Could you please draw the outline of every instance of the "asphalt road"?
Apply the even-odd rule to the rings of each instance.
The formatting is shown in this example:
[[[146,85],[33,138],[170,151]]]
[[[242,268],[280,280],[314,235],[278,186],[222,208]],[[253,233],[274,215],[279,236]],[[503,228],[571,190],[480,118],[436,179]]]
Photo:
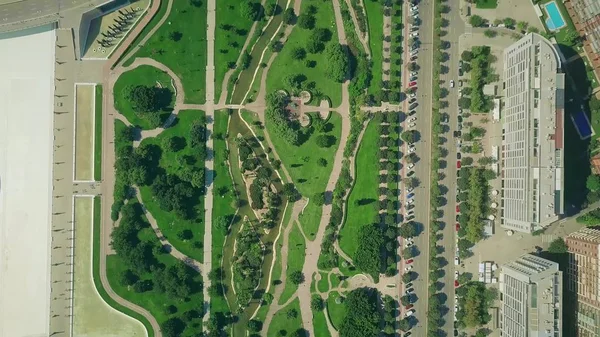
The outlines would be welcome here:
[[[430,23],[433,16],[433,1],[423,1],[419,6],[419,16],[422,21],[419,31],[419,38],[421,43],[416,62],[420,69],[418,73],[416,114],[414,115],[417,119],[415,128],[420,134],[419,140],[415,143],[416,151],[419,159],[414,168],[414,176],[419,180],[420,184],[415,190],[414,205],[415,223],[420,224],[422,233],[415,238],[415,245],[421,254],[414,258],[413,270],[418,276],[417,280],[413,281],[414,295],[417,299],[414,305],[415,313],[411,319],[413,325],[412,336],[426,336],[427,329],[426,320],[428,289],[428,272],[429,252],[428,227],[430,215],[429,199],[430,191],[429,187],[430,177],[431,130],[432,86],[432,56],[433,27]],[[405,13],[410,14],[407,1],[404,6]],[[407,114],[409,107],[405,107]],[[410,38],[405,37],[405,42]],[[409,151],[404,151],[407,156]],[[406,175],[410,170],[405,170]]]
[[[442,207],[443,213],[443,239],[437,243],[442,245],[444,249],[441,255],[448,263],[444,268],[445,276],[440,280],[443,284],[442,290],[446,297],[446,304],[448,309],[443,316],[444,322],[442,329],[445,336],[453,336],[454,308],[454,300],[455,290],[454,285],[456,238],[455,222],[456,212],[457,148],[456,140],[453,136],[453,132],[458,129],[458,101],[460,88],[458,81],[458,72],[460,56],[459,43],[459,36],[464,33],[465,25],[460,16],[459,1],[449,1],[445,3],[450,7],[450,11],[442,16],[448,20],[448,26],[444,29],[448,32],[441,40],[450,42],[450,48],[444,51],[450,56],[444,64],[449,71],[440,75],[440,85],[448,89],[449,93],[445,100],[449,103],[448,107],[440,110],[449,114],[449,130],[443,135],[447,141],[441,145],[448,151],[446,158],[446,167],[441,170],[445,176],[439,183],[447,188],[445,196],[447,203]],[[454,88],[450,88],[451,79],[455,82]]]

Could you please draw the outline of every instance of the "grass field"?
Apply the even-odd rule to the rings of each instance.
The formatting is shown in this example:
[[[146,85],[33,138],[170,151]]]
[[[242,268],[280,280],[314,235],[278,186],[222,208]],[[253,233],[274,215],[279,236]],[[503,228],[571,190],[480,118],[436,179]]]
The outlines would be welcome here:
[[[320,311],[314,311],[313,309],[313,328],[315,332],[315,335],[321,337],[330,337],[329,328],[328,330],[325,314],[326,314],[325,309]]]
[[[100,247],[101,225],[101,201],[100,197],[94,197],[93,216],[93,283],[100,296],[105,302],[113,308],[123,313],[140,321],[144,326],[148,334],[148,337],[154,337],[154,331],[148,321],[141,315],[115,302],[108,294],[104,288],[100,280]]]
[[[229,217],[234,215],[236,210],[233,206],[234,199],[233,186],[227,163],[226,143],[224,137],[217,137],[217,135],[225,135],[227,131],[228,116],[227,111],[217,111],[215,114],[214,135],[213,142],[215,155],[214,168],[213,205],[213,216],[212,223],[213,227],[212,236],[212,246],[213,248],[212,261],[213,268],[220,266],[225,239],[225,232],[214,227],[218,218],[223,217]],[[221,296],[212,296],[210,300],[211,314],[217,312],[224,313],[229,312],[229,308],[226,299]]]
[[[195,242],[203,243],[204,227],[204,195],[196,196],[197,200],[191,200],[194,204],[194,209],[198,218],[187,220],[182,219],[173,212],[164,211],[154,199],[152,193],[150,186],[142,186],[140,190],[143,202],[147,208],[156,220],[163,234],[175,247],[184,254],[199,261],[203,261],[203,251],[202,247],[194,247]],[[183,110],[179,112],[177,121],[175,125],[163,131],[158,137],[145,139],[142,143],[161,145],[163,139],[174,136],[185,138],[186,144],[190,145],[190,129],[193,121],[204,116],[204,112],[196,110]],[[166,151],[163,149],[159,165],[170,174],[178,174],[183,168],[180,164],[179,158],[185,155],[192,155],[195,150],[187,146],[178,152]],[[193,239],[184,241],[178,238],[177,234],[182,230],[192,230]],[[204,162],[198,162],[191,166],[193,170],[204,170]]]
[[[294,284],[290,279],[291,272],[302,271],[305,258],[305,252],[306,246],[304,238],[301,233],[297,222],[290,224],[293,226],[290,232],[289,241],[288,257],[287,262],[286,275],[287,275],[285,287],[278,304],[283,304],[298,290],[298,285]]]
[[[369,35],[369,46],[371,51],[372,69],[372,75],[373,75],[369,89],[369,93],[373,94],[381,90],[383,51],[383,15],[381,2],[376,1],[364,1],[365,10],[367,15]]]
[[[112,308],[106,304],[96,290],[94,285],[91,266],[93,246],[91,243],[94,218],[93,214],[101,211],[93,209],[95,203],[99,208],[100,204],[90,197],[79,197],[74,200],[75,232],[74,287],[74,304],[73,328],[74,336],[101,337],[122,335],[140,337],[146,336],[146,330],[141,323]]]
[[[138,85],[151,86],[156,86],[159,82],[162,87],[171,89],[171,79],[169,75],[154,67],[144,65],[123,73],[117,80],[114,87],[114,92],[115,108],[133,125],[135,125],[145,130],[153,129],[147,120],[137,116],[132,107],[128,99],[129,89]],[[161,116],[163,121],[167,119],[171,111],[164,111]],[[175,100],[174,93],[170,109]]]
[[[94,179],[99,182],[102,178],[102,125],[103,109],[102,105],[103,93],[103,89],[102,85],[98,84],[95,87],[95,123],[94,130],[95,134],[94,145]]]
[[[324,293],[328,291],[329,290],[328,275],[328,274],[324,272],[320,272],[321,279],[317,282],[317,289],[322,293]]]
[[[499,0],[476,0],[476,8],[483,9],[493,9],[497,8],[497,1]]]
[[[377,152],[379,136],[377,132],[377,123],[371,120],[366,129],[356,157],[356,175],[354,185],[348,199],[348,203],[346,220],[340,231],[340,248],[352,258],[355,254],[358,243],[358,235],[361,227],[372,223],[377,215],[378,185],[378,157]]]
[[[337,330],[338,330],[345,316],[346,312],[344,303],[337,304],[335,301],[341,295],[337,292],[330,292],[327,300],[326,309],[333,326]]]
[[[299,304],[299,300],[297,298],[288,305],[277,312],[274,316],[269,327],[263,327],[263,329],[268,329],[267,337],[275,337],[291,335],[295,330],[302,328],[302,321]],[[288,318],[288,312],[291,310],[295,310],[297,314],[296,317],[292,317]],[[284,334],[280,333],[285,330]]]
[[[206,54],[206,28],[207,12],[206,1],[174,1],[171,11],[166,21],[135,55],[135,57],[150,57],[167,66],[181,79],[184,89],[186,103],[205,103],[205,75],[207,59]]]
[[[165,14],[167,10],[168,5],[168,1],[161,1],[160,4],[159,9],[155,15],[149,23],[145,26],[141,32],[127,48],[125,53],[122,54],[121,58],[128,56],[127,54],[137,45],[138,45],[145,36],[157,25],[160,20]],[[123,65],[127,66],[131,64],[135,58],[135,54],[130,58],[124,60]],[[154,2],[158,0],[151,0],[150,8]]]
[[[215,53],[215,98],[217,101],[220,96],[222,83],[225,75],[229,68],[228,64],[232,62],[235,64],[240,54],[253,22],[242,16],[241,13],[238,0],[221,0],[216,3]]]
[[[306,83],[314,81],[317,89],[325,95],[329,96],[334,107],[341,104],[341,84],[333,81],[324,76],[326,65],[326,58],[324,52],[313,54],[307,53],[306,60],[311,60],[316,61],[316,66],[312,68],[307,67],[304,60],[294,60],[292,57],[292,50],[296,47],[306,48],[307,43],[311,37],[312,30],[305,30],[296,25],[282,50],[274,61],[270,68],[267,80],[267,91],[268,93],[281,89],[288,89],[291,93],[291,88],[285,85],[285,80],[289,75],[298,74],[302,74],[306,76]],[[326,28],[330,30],[331,34],[331,43],[338,43],[332,3],[318,0],[304,0],[302,3],[302,8],[301,12],[306,12],[308,6],[313,5],[319,9],[315,15],[317,28]]]
[[[302,195],[308,198],[312,198],[314,194],[324,192],[331,172],[336,150],[339,144],[339,139],[341,135],[341,116],[336,113],[332,113],[328,122],[330,131],[326,134],[334,136],[336,140],[335,144],[327,148],[321,148],[316,143],[316,132],[312,134],[310,138],[300,146],[296,146],[290,145],[281,138],[277,136],[274,132],[270,132],[271,139],[276,150],[297,188]],[[315,236],[318,228],[321,215],[322,208],[311,202],[309,202],[300,217],[300,222],[307,237],[312,240]],[[321,158],[325,159],[328,164],[324,167],[319,166],[318,161]]]

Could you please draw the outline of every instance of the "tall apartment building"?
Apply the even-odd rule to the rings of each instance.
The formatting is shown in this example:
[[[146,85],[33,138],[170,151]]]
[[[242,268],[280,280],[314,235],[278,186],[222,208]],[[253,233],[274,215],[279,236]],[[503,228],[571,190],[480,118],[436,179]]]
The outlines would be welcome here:
[[[600,282],[600,262],[599,258],[600,250],[600,231],[589,228],[584,228],[569,235],[565,240],[568,247],[569,257],[569,265],[567,270],[568,276],[568,291],[577,295],[568,297],[572,299],[576,299],[574,314],[576,315],[576,328],[577,334],[573,331],[573,336],[586,337],[593,337],[600,336],[600,294],[599,290]]]
[[[563,214],[564,192],[564,146],[563,137],[564,115],[564,74],[560,73],[561,69],[561,61],[551,42],[538,34],[530,33],[504,50],[504,93],[502,154],[501,158],[502,196],[502,227],[511,230],[529,233],[546,226],[559,219],[559,215]]]
[[[557,263],[529,254],[525,254],[515,261],[502,266],[500,275],[501,311],[501,336],[506,337],[560,337],[562,333],[562,274]]]

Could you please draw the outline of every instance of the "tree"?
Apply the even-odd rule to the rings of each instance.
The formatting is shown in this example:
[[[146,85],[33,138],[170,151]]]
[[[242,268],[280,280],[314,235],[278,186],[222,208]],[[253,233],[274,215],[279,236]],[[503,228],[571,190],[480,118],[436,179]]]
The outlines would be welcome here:
[[[586,181],[586,186],[588,190],[592,191],[596,191],[600,190],[600,175],[599,175],[591,174],[593,175],[589,175]]]
[[[411,221],[410,221],[401,225],[399,229],[399,235],[404,238],[409,238],[413,237],[417,235],[417,229],[415,223]]]
[[[380,324],[380,315],[378,311],[379,307],[378,302],[377,290],[369,288],[358,288],[349,293],[344,303],[346,314],[341,323],[339,328],[340,336],[378,336],[380,332],[379,322]]]
[[[316,143],[319,147],[324,148],[330,147],[330,146],[334,145],[335,141],[335,137],[330,135],[321,134],[316,137]]]
[[[268,16],[273,16],[279,13],[281,9],[281,7],[276,3],[272,3],[265,8],[265,14]]]
[[[180,336],[180,335],[183,331],[185,328],[185,324],[181,319],[177,318],[170,318],[161,324],[161,331],[163,336],[168,337],[175,337]]]
[[[313,295],[312,294],[311,303],[311,309],[315,311],[322,311],[324,308],[325,307],[324,302],[320,295],[315,295],[317,294]]]
[[[465,166],[469,166],[473,164],[473,160],[474,161],[472,157],[463,157],[461,160],[461,164]]]
[[[496,37],[498,33],[494,30],[490,29],[487,29],[484,31],[484,35],[489,38],[492,38]]]
[[[303,273],[300,271],[295,271],[290,274],[290,279],[292,282],[293,283],[297,285],[303,283],[305,279]]]
[[[408,143],[414,143],[416,140],[416,131],[412,130],[410,130],[403,132],[401,135],[402,140],[403,140]]]
[[[384,269],[381,252],[384,249],[385,239],[383,231],[378,224],[372,224],[363,227],[359,230],[358,237],[358,246],[354,257],[354,261],[357,269],[370,274],[375,277]]]
[[[319,192],[321,193],[315,193],[312,198],[312,200],[317,206],[321,206],[325,203],[325,199],[324,192]]]
[[[250,332],[260,332],[262,329],[263,324],[260,320],[254,319],[250,319],[252,320],[248,321],[247,325]]]
[[[284,23],[289,25],[294,23],[296,19],[296,16],[294,11],[293,8],[287,8],[284,12],[283,17],[283,21]]]
[[[294,60],[301,60],[305,58],[306,56],[306,52],[304,48],[300,47],[294,47],[291,51],[291,55]]]
[[[471,105],[471,99],[467,97],[463,96],[464,97],[460,97],[458,101],[458,106],[463,109],[469,109]]]
[[[135,284],[139,279],[138,275],[136,275],[131,269],[127,269],[121,273],[120,284],[124,286],[131,286]]]
[[[324,158],[319,158],[317,161],[317,165],[321,167],[323,167],[327,166],[327,160]]]
[[[516,22],[517,21],[511,18],[508,17],[503,19],[503,23],[507,28],[514,29]]]
[[[404,184],[409,188],[414,188],[418,186],[418,182],[419,182],[417,178],[413,177],[408,177],[403,179]]]
[[[519,21],[517,24],[517,29],[522,32],[526,31],[528,27],[528,23],[524,21]]]
[[[469,23],[474,27],[480,27],[484,25],[485,21],[481,16],[476,15],[472,15],[469,19]]]
[[[304,29],[313,29],[315,25],[316,20],[314,16],[309,14],[300,14],[298,17],[297,22],[300,27]]]
[[[407,272],[402,275],[402,279],[403,283],[407,283],[411,282],[414,278],[414,276],[413,272]]]
[[[549,246],[548,250],[550,253],[559,254],[563,254],[567,252],[567,246],[563,238],[558,238],[551,242]]]
[[[409,319],[404,318],[399,321],[398,328],[403,331],[405,331],[409,330],[411,326],[409,321],[407,320]]]
[[[401,304],[404,306],[409,306],[407,305],[411,304],[411,299],[410,295],[403,295],[400,299]]]
[[[294,308],[290,309],[286,312],[286,317],[289,319],[293,319],[297,317],[298,315],[298,311]]]
[[[240,5],[240,12],[242,16],[248,20],[249,20],[253,21],[257,19],[260,12],[261,6],[259,3],[251,1],[242,1]]]
[[[169,39],[175,42],[177,42],[181,40],[183,34],[181,32],[177,31],[173,31],[169,33]]]
[[[128,97],[134,111],[142,113],[155,112],[161,110],[169,105],[171,100],[171,93],[168,89],[138,85],[129,89]]]
[[[409,259],[414,257],[415,255],[415,249],[412,247],[408,247],[404,249],[403,249],[402,253],[402,257],[405,259]]]
[[[192,239],[193,237],[193,233],[191,230],[187,229],[186,229],[178,232],[177,235],[178,239],[182,241],[187,241]]]
[[[467,50],[466,50],[461,53],[461,59],[465,62],[470,62],[473,58],[473,53],[471,51]]]
[[[326,49],[326,55],[327,63],[325,71],[325,75],[329,78],[337,82],[342,83],[346,77],[348,73],[349,69],[349,62],[347,54],[343,47],[338,43],[330,43]]]

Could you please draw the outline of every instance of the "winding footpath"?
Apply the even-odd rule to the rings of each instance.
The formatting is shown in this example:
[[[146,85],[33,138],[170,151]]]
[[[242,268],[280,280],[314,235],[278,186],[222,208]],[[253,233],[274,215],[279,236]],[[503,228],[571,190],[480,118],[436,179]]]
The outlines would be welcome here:
[[[337,109],[342,118],[340,144],[336,152],[333,164],[332,172],[329,178],[326,189],[326,203],[323,208],[319,226],[315,239],[307,242],[306,247],[308,254],[305,259],[302,271],[307,280],[312,280],[314,274],[318,272],[318,268],[317,264],[325,232],[326,227],[330,220],[332,207],[332,195],[343,165],[344,156],[343,155],[350,132],[350,111],[348,87],[350,81],[346,80],[342,85],[342,103]],[[316,336],[314,331],[311,306],[310,305],[311,297],[310,282],[305,282],[299,285],[298,292],[303,326],[308,332],[308,336]],[[342,19],[339,0],[333,0],[333,4],[335,16],[337,32],[339,42],[342,46],[346,46],[347,42]]]

